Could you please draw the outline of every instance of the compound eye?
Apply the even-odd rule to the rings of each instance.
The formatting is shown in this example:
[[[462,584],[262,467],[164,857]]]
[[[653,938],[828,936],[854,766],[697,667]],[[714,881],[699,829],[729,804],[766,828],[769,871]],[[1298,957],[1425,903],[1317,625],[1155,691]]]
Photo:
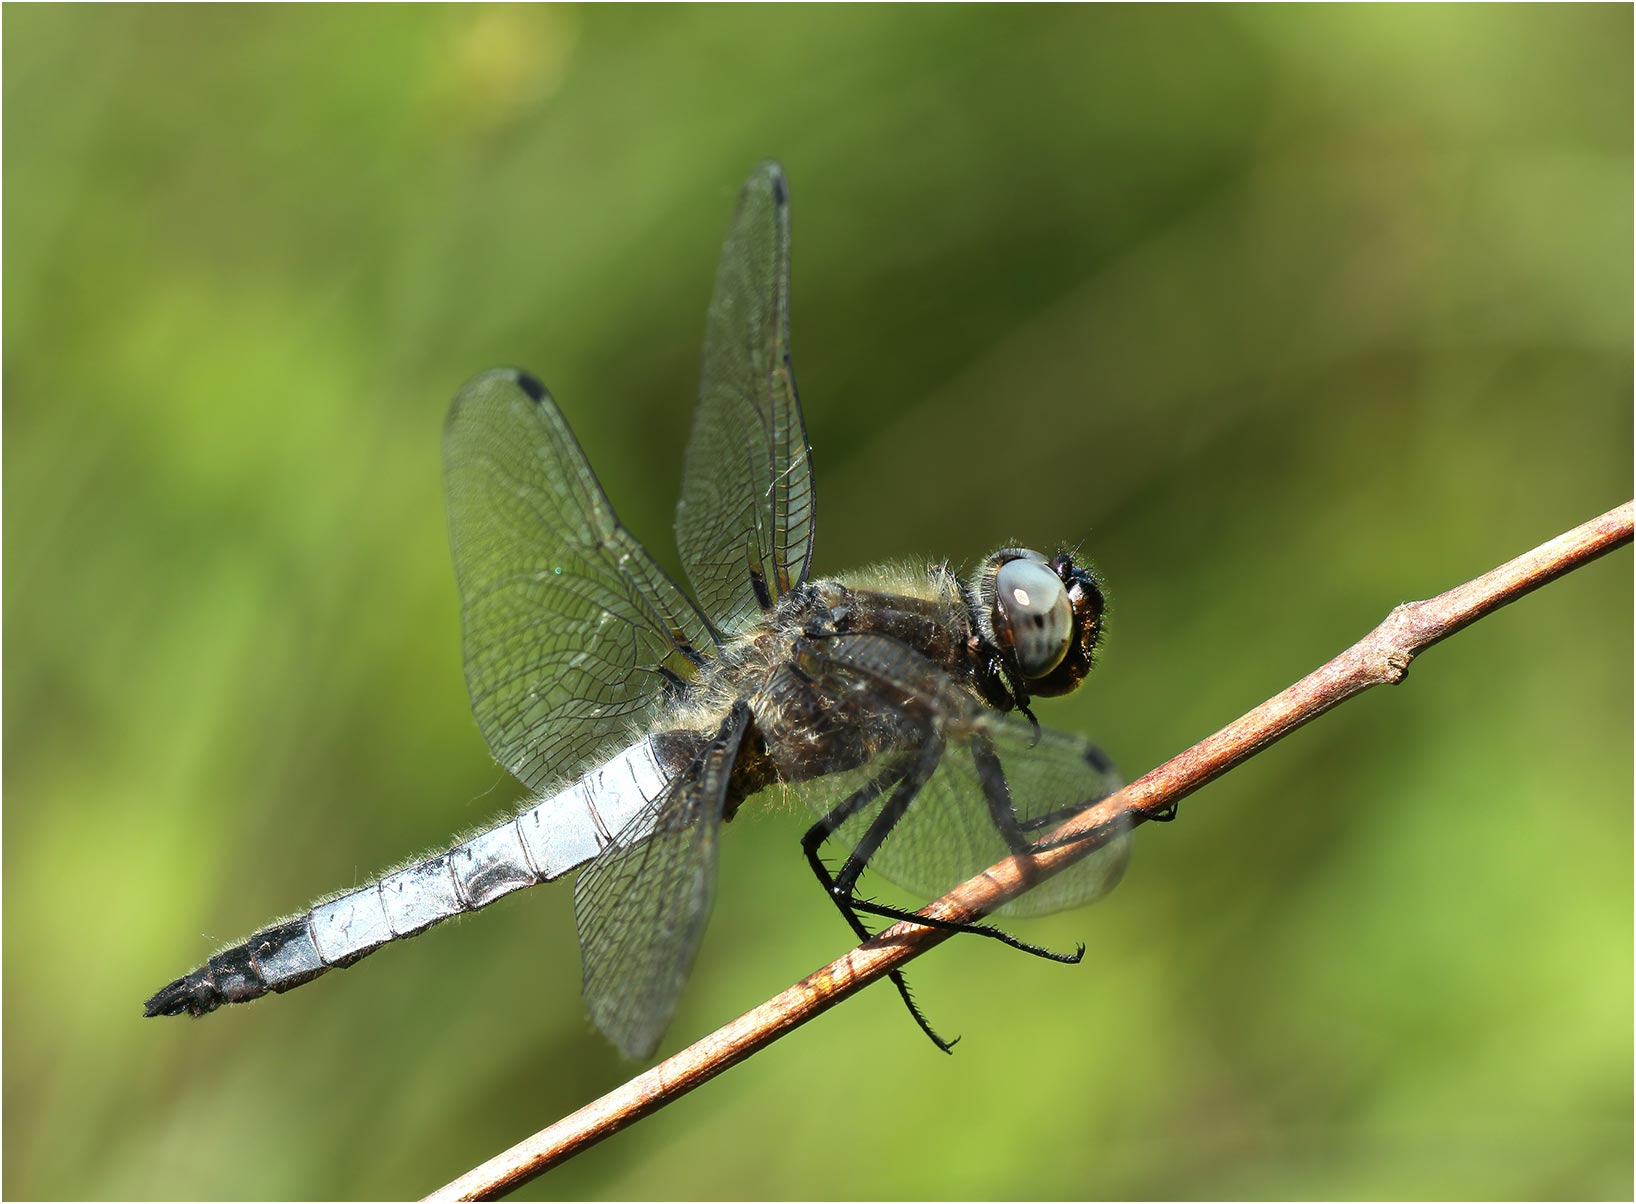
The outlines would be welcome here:
[[[1025,677],[1038,678],[1047,675],[1063,661],[1070,647],[1073,623],[1071,603],[1063,583],[1047,565],[1029,559],[1016,559],[1003,564],[998,570],[995,581],[998,606],[1009,623],[1013,647],[1020,668]]]

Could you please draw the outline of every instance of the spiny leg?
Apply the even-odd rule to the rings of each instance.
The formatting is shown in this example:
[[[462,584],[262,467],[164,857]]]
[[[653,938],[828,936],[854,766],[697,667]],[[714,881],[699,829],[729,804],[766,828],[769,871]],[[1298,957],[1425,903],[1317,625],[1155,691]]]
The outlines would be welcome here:
[[[1081,837],[1036,842],[1030,839],[1029,833],[1071,818],[1085,809],[1085,805],[1074,804],[1025,821],[1018,816],[1000,762],[991,742],[986,737],[978,736],[971,743],[971,753],[975,770],[995,829],[1014,856],[1032,855],[1079,841]],[[1008,945],[1047,959],[1068,964],[1077,964],[1083,957],[1085,946],[1079,943],[1072,954],[1060,953],[1024,942],[997,928],[986,926],[988,934]]]
[[[801,843],[811,868],[860,941],[868,941],[872,935],[835,889],[835,879],[819,856],[820,847],[850,818],[902,777],[901,766],[892,765],[834,808],[808,830]],[[888,975],[914,1020],[927,1037],[943,1052],[950,1053],[959,1038],[944,1040],[930,1025],[913,999],[911,991],[902,972],[893,969]]]
[[[860,898],[855,891],[857,881],[870,859],[905,813],[912,802],[934,773],[943,753],[943,741],[934,737],[928,739],[914,768],[904,777],[870,825],[838,875],[833,880],[832,891],[847,909],[890,919],[953,932],[960,932],[989,937],[1018,950],[1058,962],[1077,963],[1083,955],[1083,946],[1075,954],[1062,954],[1025,942],[994,926],[974,922],[934,918]]]
[[[992,938],[1011,948],[1051,961],[1066,964],[1078,964],[1083,958],[1085,947],[1080,943],[1072,953],[1065,953],[1029,943],[995,926],[975,922],[942,919],[860,898],[854,894],[844,900],[847,906],[857,911],[899,922],[908,922],[925,927]]]

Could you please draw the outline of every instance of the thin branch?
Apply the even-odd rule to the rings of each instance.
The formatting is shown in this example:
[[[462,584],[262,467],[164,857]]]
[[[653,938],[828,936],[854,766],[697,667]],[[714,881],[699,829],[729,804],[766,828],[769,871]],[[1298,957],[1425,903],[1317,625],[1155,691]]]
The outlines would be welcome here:
[[[929,917],[963,920],[978,918],[1092,851],[1123,825],[1115,821],[1127,813],[1132,824],[1154,816],[1325,711],[1375,685],[1399,682],[1416,654],[1544,584],[1632,540],[1633,503],[1627,503],[1485,574],[1432,599],[1399,605],[1371,633],[1325,665],[1213,735],[1080,814],[1047,838],[1079,837],[1079,842],[1030,858],[1009,858],[959,886],[921,911]],[[901,922],[732,1022],[590,1104],[431,1194],[427,1200],[489,1199],[505,1193],[678,1098],[952,935],[948,932]]]

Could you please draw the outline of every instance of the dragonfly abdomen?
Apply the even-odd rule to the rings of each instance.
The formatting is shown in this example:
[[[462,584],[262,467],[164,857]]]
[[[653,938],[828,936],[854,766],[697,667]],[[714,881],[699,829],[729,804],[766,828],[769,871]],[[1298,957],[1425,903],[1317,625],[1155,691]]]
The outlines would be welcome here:
[[[368,885],[314,905],[306,914],[272,926],[215,955],[203,965],[157,992],[145,1005],[146,1016],[210,1013],[224,1004],[245,1002],[299,986],[334,968],[348,966],[387,943],[415,935],[448,918],[481,908],[519,889],[558,878],[590,860],[665,791],[670,779],[651,740],[645,738],[579,778],[573,785],[500,824],[443,853],[384,876]]]

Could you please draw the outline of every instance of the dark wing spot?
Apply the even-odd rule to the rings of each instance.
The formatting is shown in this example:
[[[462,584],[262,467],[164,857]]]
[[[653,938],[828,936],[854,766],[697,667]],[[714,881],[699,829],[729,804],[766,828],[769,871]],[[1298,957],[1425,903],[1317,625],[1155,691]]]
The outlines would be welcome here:
[[[752,569],[750,573],[750,582],[759,606],[763,611],[772,609],[773,601],[764,576],[760,571]]]
[[[778,167],[774,166],[771,172],[771,184],[773,197],[776,204],[782,206],[788,204],[788,194],[787,185],[783,173]]]
[[[689,688],[685,680],[667,667],[660,664],[658,671],[664,679],[663,694],[667,701],[674,702],[679,700],[687,695]]]
[[[1107,755],[1098,747],[1091,745],[1085,749],[1085,760],[1098,772],[1106,774],[1113,774],[1117,772],[1115,765]]]
[[[514,374],[516,382],[521,389],[535,402],[540,402],[547,392],[544,386],[538,379],[526,372],[517,369]]]

